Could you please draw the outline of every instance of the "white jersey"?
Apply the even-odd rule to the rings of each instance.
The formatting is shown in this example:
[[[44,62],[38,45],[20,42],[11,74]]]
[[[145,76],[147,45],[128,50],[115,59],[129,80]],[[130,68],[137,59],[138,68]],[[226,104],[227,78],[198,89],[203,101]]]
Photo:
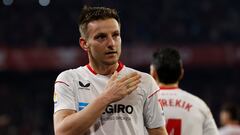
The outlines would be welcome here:
[[[219,134],[214,120],[212,116],[211,112],[207,105],[199,98],[191,94],[176,87],[168,88],[161,87],[160,90],[159,97],[159,101],[162,106],[163,110],[164,111],[167,124],[167,130],[169,134],[170,135],[217,135]]]
[[[136,90],[129,95],[123,99],[119,101],[108,105],[105,110],[102,114],[100,118],[98,118],[94,125],[91,126],[89,132],[86,134],[93,135],[146,135],[147,133],[146,128],[155,128],[164,126],[165,120],[163,116],[161,107],[157,99],[157,93],[159,92],[159,88],[152,77],[149,75],[124,66],[120,63],[117,70],[119,73],[119,77],[124,76],[132,72],[138,72],[141,76],[141,82]],[[102,93],[107,83],[111,76],[106,76],[95,73],[93,69],[88,65],[75,69],[69,70],[63,72],[57,77],[55,85],[54,102],[54,112],[64,109],[69,109],[79,111],[83,109],[98,96]]]
[[[240,135],[240,126],[238,125],[229,125],[225,126],[219,129],[219,131],[220,135]]]

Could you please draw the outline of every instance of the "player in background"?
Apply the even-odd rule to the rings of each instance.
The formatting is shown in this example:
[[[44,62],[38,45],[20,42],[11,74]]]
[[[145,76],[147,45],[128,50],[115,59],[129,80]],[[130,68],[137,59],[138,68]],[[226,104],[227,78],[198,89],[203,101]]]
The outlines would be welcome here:
[[[162,111],[161,107],[158,102],[157,95],[159,88],[153,78],[149,75],[125,66],[119,61],[121,51],[120,20],[116,11],[113,9],[102,7],[84,7],[80,15],[79,28],[81,36],[79,42],[82,49],[88,53],[89,64],[73,69],[62,72],[57,78],[55,83],[54,102],[54,129],[56,135],[125,135],[166,135],[165,122],[163,115],[159,115]]]
[[[162,105],[167,123],[166,127],[169,135],[217,135],[219,134],[214,120],[210,110],[203,100],[179,88],[179,82],[183,77],[184,71],[182,61],[180,55],[178,51],[172,48],[165,48],[153,54],[153,58],[152,63],[150,69],[151,74],[158,84],[160,88],[159,99],[160,104]]]
[[[227,103],[223,105],[220,112],[220,122],[222,126],[219,130],[220,135],[240,135],[240,112],[238,106],[237,106],[233,104]]]

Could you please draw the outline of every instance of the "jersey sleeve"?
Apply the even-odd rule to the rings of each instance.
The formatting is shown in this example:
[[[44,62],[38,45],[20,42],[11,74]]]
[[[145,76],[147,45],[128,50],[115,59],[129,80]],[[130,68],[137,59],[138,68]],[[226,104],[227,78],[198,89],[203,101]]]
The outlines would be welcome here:
[[[154,80],[151,76],[148,76],[148,87],[149,91],[148,92],[148,96],[145,102],[144,107],[144,114],[145,126],[148,128],[154,128],[161,127],[165,125],[165,121],[162,108],[161,107],[158,101],[158,96],[159,88],[155,81]]]
[[[208,106],[204,103],[203,110],[204,108],[203,112],[205,116],[205,119],[203,125],[203,135],[219,135],[219,133],[215,122],[211,112]]]
[[[54,89],[54,113],[58,111],[63,109],[67,109],[76,110],[75,103],[75,97],[73,89],[73,85],[71,77],[68,72],[64,71],[66,72],[62,72],[57,78],[55,82]]]

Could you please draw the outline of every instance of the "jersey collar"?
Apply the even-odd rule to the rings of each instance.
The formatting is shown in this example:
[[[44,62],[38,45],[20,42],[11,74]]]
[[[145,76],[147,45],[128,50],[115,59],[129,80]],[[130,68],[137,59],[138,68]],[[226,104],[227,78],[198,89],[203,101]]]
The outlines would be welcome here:
[[[123,63],[119,61],[118,64],[119,64],[116,70],[118,72],[120,72],[123,68],[124,67]],[[91,64],[88,64],[86,65],[90,72],[91,72],[95,75],[97,75],[97,74],[94,70],[90,65]]]

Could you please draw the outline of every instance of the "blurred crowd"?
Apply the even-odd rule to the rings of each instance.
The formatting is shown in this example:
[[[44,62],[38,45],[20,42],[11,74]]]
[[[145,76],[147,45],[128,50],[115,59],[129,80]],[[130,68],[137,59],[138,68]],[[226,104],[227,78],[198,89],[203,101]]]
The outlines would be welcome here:
[[[0,135],[53,135],[53,126],[52,122],[53,108],[52,100],[53,102],[53,88],[55,76],[54,72],[39,72],[29,73],[9,72],[1,73],[0,84],[0,107],[1,105],[0,114]]]
[[[80,11],[84,4],[91,5],[105,5],[117,8],[122,20],[123,41],[129,43],[133,42],[162,43],[178,43],[180,42],[189,43],[210,42],[238,42],[240,34],[240,10],[238,6],[240,2],[235,0],[221,0],[217,1],[205,0],[194,0],[196,1],[186,0],[182,1],[176,0],[149,0],[147,1],[141,0],[136,3],[136,1],[123,1],[119,0],[114,2],[108,1],[91,1],[75,1],[66,3],[65,1],[60,0],[55,2],[50,3],[49,6],[43,7],[36,3],[26,2],[23,4],[17,2],[10,6],[5,6],[1,5],[0,12],[0,27],[1,31],[0,36],[0,44],[3,45],[17,47],[48,46],[63,46],[76,45],[78,42],[79,33],[77,24]]]

